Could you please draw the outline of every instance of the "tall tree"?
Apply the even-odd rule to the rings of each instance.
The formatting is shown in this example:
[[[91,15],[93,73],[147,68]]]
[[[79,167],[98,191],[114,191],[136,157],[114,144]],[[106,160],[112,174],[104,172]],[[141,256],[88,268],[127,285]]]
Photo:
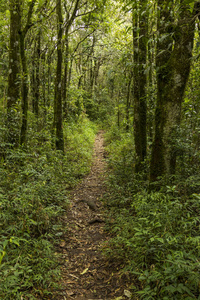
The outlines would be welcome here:
[[[76,17],[77,12],[81,1],[80,0],[76,0],[74,3],[74,6],[70,4],[70,9],[65,2],[64,8],[65,6],[65,59],[65,64],[63,80],[63,101],[65,117],[67,114],[67,93],[69,85],[70,80],[69,67],[69,35],[70,29]]]
[[[20,82],[19,78],[20,70],[20,56],[19,37],[20,11],[20,0],[10,0],[9,5],[10,3],[10,35],[9,58],[9,71],[8,82],[7,105],[7,118],[8,138],[8,142],[13,146],[17,146],[19,142],[19,116],[18,104],[20,96]]]
[[[41,29],[39,28],[36,39],[34,52],[33,63],[33,104],[33,111],[37,118],[38,118],[39,112],[39,106],[40,88],[40,66],[41,48]]]
[[[64,151],[64,145],[63,130],[62,109],[62,83],[61,85],[62,79],[62,47],[63,27],[63,22],[62,11],[61,0],[57,0],[56,4],[57,22],[57,60],[56,79],[55,90],[54,111],[54,121],[56,129],[56,149],[59,150]]]
[[[134,132],[135,144],[136,158],[135,171],[137,172],[141,170],[141,164],[144,160],[146,156],[147,146],[146,120],[147,119],[146,90],[146,84],[147,80],[145,72],[146,63],[147,55],[147,20],[148,22],[147,13],[147,8],[146,10],[147,1],[139,1],[136,5],[136,7],[133,12],[134,14],[133,18],[134,22],[133,32],[134,50]]]
[[[23,27],[22,20],[22,4],[21,0],[17,0],[20,2],[20,7],[19,16],[20,16],[19,20],[20,28],[19,32],[20,44],[20,51],[21,59],[22,73],[21,77],[22,77],[22,121],[21,129],[20,142],[21,145],[25,144],[26,140],[27,127],[28,101],[28,88],[29,90],[28,81],[28,76],[27,61],[25,47],[25,38],[29,29],[31,28],[33,24],[32,24],[31,20],[35,3],[36,3],[36,0],[32,0],[28,5],[29,5],[27,17],[25,25]]]
[[[176,129],[180,122],[181,116],[181,106],[185,88],[189,74],[192,54],[195,25],[195,16],[197,12],[198,1],[193,9],[191,2],[191,1],[180,0],[180,3],[176,9],[178,13],[174,17],[174,4],[169,1],[158,0],[157,10],[158,8],[158,28],[157,57],[156,61],[157,77],[157,102],[155,116],[155,133],[151,157],[150,176],[150,180],[154,181],[160,176],[167,174],[175,174],[176,157],[176,153],[174,137]]]

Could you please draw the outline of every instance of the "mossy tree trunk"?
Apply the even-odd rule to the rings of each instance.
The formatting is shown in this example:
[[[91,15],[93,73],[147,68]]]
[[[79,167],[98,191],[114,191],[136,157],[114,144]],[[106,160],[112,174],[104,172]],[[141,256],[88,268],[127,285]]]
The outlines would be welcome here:
[[[146,84],[147,80],[146,77],[145,70],[147,51],[147,45],[146,47],[147,39],[147,22],[146,11],[143,11],[144,7],[144,3],[141,1],[138,5],[135,11],[135,15],[133,35],[134,43],[134,85],[133,89],[134,93],[134,132],[135,146],[136,156],[135,173],[141,171],[142,162],[143,162],[146,156],[147,146],[146,119],[147,119],[146,93]]]
[[[28,104],[28,88],[29,90],[28,83],[27,64],[26,60],[25,49],[25,36],[23,32],[21,32],[20,37],[20,48],[22,67],[22,100],[21,98],[22,104],[22,123],[21,127],[20,144],[23,145],[24,145],[26,141],[27,123]]]
[[[67,96],[69,84],[69,50],[69,36],[68,27],[66,27],[65,32],[65,59],[64,57],[65,64],[64,69],[63,86],[63,102],[64,118],[66,119],[68,114],[67,109]]]
[[[33,107],[33,112],[35,115],[37,119],[39,115],[39,108],[40,90],[40,65],[41,47],[41,29],[39,29],[37,34],[35,50],[35,54],[34,58],[35,62],[35,71],[34,90]]]
[[[26,141],[27,128],[28,118],[28,90],[29,92],[28,76],[27,61],[25,49],[25,38],[28,31],[32,26],[31,20],[36,0],[32,0],[29,5],[29,8],[26,23],[24,27],[23,28],[22,19],[22,10],[20,10],[20,29],[19,33],[20,39],[20,53],[21,59],[22,73],[21,77],[22,85],[22,95],[21,99],[22,111],[22,121],[21,128],[20,143],[21,145],[25,145]],[[21,6],[22,2],[20,5]]]
[[[13,147],[17,147],[19,143],[19,113],[18,104],[20,97],[20,81],[19,77],[20,71],[20,59],[19,36],[19,16],[20,4],[18,0],[10,0],[10,35],[9,58],[9,70],[8,83],[7,106],[7,123],[8,135],[7,140]]]
[[[62,91],[63,103],[64,117],[66,120],[68,113],[68,107],[67,103],[68,101],[68,96],[69,96],[68,92],[70,85],[71,75],[70,56],[69,37],[70,30],[74,20],[75,20],[76,16],[76,14],[79,8],[80,0],[76,0],[74,3],[73,10],[72,7],[68,8],[66,3],[64,3],[65,11],[65,52],[64,63],[65,61],[64,67],[63,86],[63,93]],[[71,14],[70,13],[71,10]]]
[[[195,25],[195,11],[192,12],[190,6],[181,1],[180,5],[180,9],[176,19],[172,19],[172,10],[167,1],[159,0],[158,3],[158,30],[157,57],[156,61],[157,75],[157,102],[155,116],[155,133],[152,151],[150,169],[150,181],[152,182],[157,180],[157,178],[166,174],[175,174],[176,158],[175,139],[176,129],[180,122],[181,116],[181,106],[185,88],[189,74],[192,54]]]
[[[133,76],[132,72],[131,72],[128,77],[127,82],[127,87],[126,102],[126,131],[129,131],[130,125],[130,109],[131,105],[130,96],[131,88],[132,78],[132,74]]]
[[[64,151],[64,144],[63,129],[62,108],[62,45],[63,27],[62,8],[61,4],[61,0],[57,0],[56,4],[57,20],[57,35],[58,33],[57,40],[57,61],[56,78],[55,91],[54,112],[54,121],[56,132],[56,149],[59,150]]]

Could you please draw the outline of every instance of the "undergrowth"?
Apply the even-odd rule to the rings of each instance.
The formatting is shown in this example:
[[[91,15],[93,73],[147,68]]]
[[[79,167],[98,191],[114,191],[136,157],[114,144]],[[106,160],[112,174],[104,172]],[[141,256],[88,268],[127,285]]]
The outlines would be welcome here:
[[[64,155],[58,151],[52,150],[50,131],[44,130],[37,133],[33,128],[29,128],[28,137],[28,143],[26,149],[10,150],[6,149],[6,155],[1,159],[0,168],[0,209],[1,217],[0,224],[1,228],[0,237],[0,299],[49,299],[49,295],[58,288],[59,272],[59,257],[55,250],[55,246],[59,239],[67,229],[62,226],[61,218],[65,213],[69,205],[69,201],[67,195],[69,189],[73,187],[82,176],[89,171],[92,154],[93,143],[96,129],[94,125],[85,118],[76,123],[66,124],[64,129],[66,150]]]
[[[125,133],[113,128],[107,135],[107,144],[109,175],[108,179],[109,191],[104,201],[108,208],[108,228],[112,234],[112,238],[105,247],[105,253],[110,258],[124,261],[125,265],[124,271],[132,274],[135,279],[132,287],[133,299],[139,299],[152,300],[157,299],[162,300],[177,299],[200,299],[200,233],[199,235],[200,223],[199,217],[200,211],[200,198],[199,181],[197,176],[188,177],[183,179],[179,176],[175,178],[172,185],[163,178],[159,184],[161,188],[159,191],[151,191],[148,181],[143,179],[147,177],[142,174],[134,175],[134,158],[133,139],[131,134]]]

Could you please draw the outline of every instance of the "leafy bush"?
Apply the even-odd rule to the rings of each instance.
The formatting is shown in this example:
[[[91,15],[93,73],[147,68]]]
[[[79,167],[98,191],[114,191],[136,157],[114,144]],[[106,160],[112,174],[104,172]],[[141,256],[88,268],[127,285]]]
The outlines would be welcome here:
[[[200,206],[200,195],[194,195],[189,199],[181,199],[162,193],[151,193],[143,192],[133,196],[130,208],[122,208],[117,212],[116,221],[112,228],[112,232],[116,235],[109,243],[108,253],[113,257],[120,259],[126,259],[127,269],[132,273],[136,275],[141,283],[141,291],[138,292],[142,299],[173,299],[197,299],[199,295],[199,286],[200,280],[199,263],[198,259],[200,252],[199,218]],[[123,202],[127,203],[126,198]]]
[[[108,134],[110,143],[107,148],[109,155],[108,161],[110,168],[108,181],[109,189],[109,194],[105,197],[104,202],[109,208],[108,228],[112,234],[112,238],[104,248],[105,252],[110,258],[121,260],[125,263],[125,271],[128,271],[136,277],[138,284],[132,287],[136,296],[146,300],[155,299],[163,300],[168,299],[200,299],[200,270],[199,266],[200,243],[199,226],[200,200],[198,175],[188,177],[185,181],[180,175],[173,179],[173,185],[169,184],[171,178],[163,178],[160,182],[160,191],[156,192],[150,191],[148,181],[144,181],[142,174],[134,175],[134,154],[131,136],[112,132]],[[115,141],[110,138],[114,133],[116,137]]]
[[[59,279],[58,256],[56,253],[54,246],[59,241],[59,237],[63,235],[67,229],[62,225],[61,216],[66,213],[69,203],[67,195],[70,188],[74,186],[81,177],[88,171],[92,156],[92,148],[95,135],[96,127],[86,119],[82,118],[75,124],[65,125],[64,129],[66,142],[66,151],[65,155],[52,149],[51,140],[51,136],[48,130],[42,130],[36,134],[34,131],[34,126],[29,129],[29,139],[26,149],[13,149],[5,148],[6,152],[5,158],[0,161],[0,177],[1,175],[0,190],[1,229],[0,238],[0,299],[35,299],[39,298],[46,299],[55,287]]]
[[[18,299],[35,285],[39,285],[46,289],[53,277],[57,275],[56,264],[57,259],[54,254],[51,240],[53,235],[53,225],[57,222],[60,215],[63,214],[67,207],[68,201],[63,189],[55,182],[48,182],[49,177],[54,178],[53,166],[48,163],[46,158],[41,156],[35,158],[34,155],[27,154],[22,151],[11,151],[7,157],[1,170],[4,174],[4,179],[1,183],[1,192],[0,196],[1,208],[1,220],[2,234],[0,240],[0,252],[2,258],[0,268],[0,294],[3,299],[10,299],[14,297]]]

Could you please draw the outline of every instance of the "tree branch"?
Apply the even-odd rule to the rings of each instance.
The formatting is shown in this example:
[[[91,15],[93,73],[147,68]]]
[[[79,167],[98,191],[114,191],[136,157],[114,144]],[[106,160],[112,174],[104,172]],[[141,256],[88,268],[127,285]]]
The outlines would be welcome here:
[[[69,19],[67,23],[67,31],[68,31],[74,20],[76,16],[76,12],[77,12],[80,1],[81,0],[76,0],[76,2],[72,13],[70,18]]]
[[[90,35],[94,33],[96,29],[93,30],[93,31],[88,34],[80,41],[78,43],[76,46],[76,47],[73,52],[72,57],[74,54],[77,50],[80,44],[84,42]]]
[[[33,12],[34,7],[36,2],[36,0],[32,0],[32,1],[29,6],[29,8],[27,20],[26,24],[22,32],[23,32],[24,37],[25,36],[30,28],[34,25],[32,24],[31,23],[31,19]]]
[[[84,16],[92,13],[96,11],[97,9],[98,8],[94,8],[94,9],[88,12],[80,14],[79,13],[76,17]]]

